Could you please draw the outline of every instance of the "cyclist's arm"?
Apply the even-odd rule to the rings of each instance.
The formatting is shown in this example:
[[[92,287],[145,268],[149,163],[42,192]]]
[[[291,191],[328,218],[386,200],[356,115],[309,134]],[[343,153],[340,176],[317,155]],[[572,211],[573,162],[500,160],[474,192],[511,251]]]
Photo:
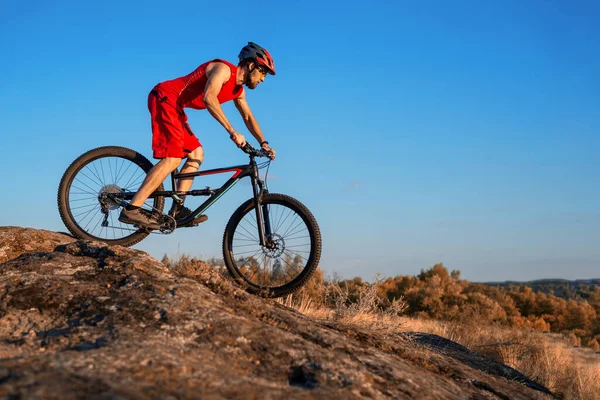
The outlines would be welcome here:
[[[219,62],[215,62],[213,65],[208,67],[206,73],[208,78],[205,87],[203,100],[209,112],[227,131],[231,135],[235,133],[235,130],[226,117],[219,102],[217,97],[222,87],[230,78],[231,72],[228,66]]]
[[[240,113],[245,124],[247,128],[256,139],[260,144],[265,140],[259,125],[252,113],[246,100],[245,95],[245,88],[237,99],[234,99],[234,103],[236,107]]]

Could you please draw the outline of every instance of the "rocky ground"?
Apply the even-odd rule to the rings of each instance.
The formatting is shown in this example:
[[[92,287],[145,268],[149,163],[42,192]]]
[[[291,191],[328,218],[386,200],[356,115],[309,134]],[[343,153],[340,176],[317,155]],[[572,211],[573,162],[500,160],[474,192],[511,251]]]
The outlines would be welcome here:
[[[360,398],[475,399],[544,399],[553,397],[548,391],[511,368],[495,362],[441,337],[416,333],[382,336],[357,327],[309,318],[276,302],[249,295],[206,265],[190,271],[176,272],[141,251],[89,241],[76,241],[66,234],[16,227],[0,227],[0,399],[356,399]]]

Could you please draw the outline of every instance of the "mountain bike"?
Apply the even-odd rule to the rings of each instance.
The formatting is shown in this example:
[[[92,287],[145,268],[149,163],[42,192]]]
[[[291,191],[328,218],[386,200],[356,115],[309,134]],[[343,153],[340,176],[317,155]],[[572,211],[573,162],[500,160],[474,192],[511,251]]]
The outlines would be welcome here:
[[[250,292],[267,297],[280,297],[296,291],[307,282],[317,268],[321,252],[321,235],[316,219],[304,204],[290,196],[269,192],[265,184],[270,161],[257,163],[256,158],[269,156],[263,149],[258,150],[248,144],[241,149],[250,157],[248,164],[180,174],[177,169],[170,174],[171,190],[165,190],[162,183],[141,207],[143,212],[159,221],[160,229],[152,230],[119,222],[118,217],[121,209],[129,204],[153,164],[141,154],[128,148],[113,146],[100,147],[86,152],[70,164],[60,181],[57,198],[59,213],[65,225],[74,236],[80,239],[101,241],[111,245],[133,246],[151,234],[168,234],[179,228],[196,226],[206,210],[243,178],[250,177],[253,196],[238,207],[229,219],[224,232],[222,246],[224,261],[227,269],[235,280]],[[234,174],[218,189],[205,188],[182,192],[176,190],[176,179],[226,173]],[[181,196],[207,196],[206,200],[189,215],[179,222],[173,216],[163,213],[166,198],[170,198],[174,201],[180,201]],[[265,180],[261,180],[259,171],[266,167]]]

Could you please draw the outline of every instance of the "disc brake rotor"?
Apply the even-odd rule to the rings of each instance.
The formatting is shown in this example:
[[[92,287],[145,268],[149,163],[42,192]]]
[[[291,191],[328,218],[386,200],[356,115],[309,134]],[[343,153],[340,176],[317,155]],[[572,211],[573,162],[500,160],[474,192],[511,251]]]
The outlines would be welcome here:
[[[285,244],[284,240],[281,236],[277,234],[272,234],[269,239],[273,246],[270,248],[265,246],[264,245],[262,249],[264,254],[268,257],[273,258],[277,258],[283,254],[285,248]]]

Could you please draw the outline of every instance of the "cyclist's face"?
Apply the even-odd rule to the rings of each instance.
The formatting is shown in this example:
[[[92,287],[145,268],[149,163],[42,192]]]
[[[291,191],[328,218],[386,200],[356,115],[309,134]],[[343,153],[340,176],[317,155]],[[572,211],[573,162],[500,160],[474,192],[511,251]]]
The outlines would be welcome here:
[[[263,67],[261,66],[257,66],[250,72],[249,73],[249,78],[247,83],[247,87],[251,89],[255,89],[258,85],[259,83],[263,82],[267,74],[267,70]]]

